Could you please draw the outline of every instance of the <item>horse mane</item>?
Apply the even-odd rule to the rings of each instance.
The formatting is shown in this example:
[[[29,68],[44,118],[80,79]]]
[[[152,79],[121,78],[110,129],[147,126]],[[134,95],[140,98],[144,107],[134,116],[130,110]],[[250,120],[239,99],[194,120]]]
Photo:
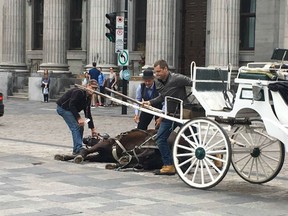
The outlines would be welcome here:
[[[157,131],[152,129],[145,131],[146,130],[136,129],[132,129],[132,130],[124,132],[121,133],[114,138],[114,139],[118,140],[122,140],[122,137],[123,139],[126,135],[127,136],[132,133],[138,132],[144,134],[146,134],[148,136],[153,136],[156,132]]]

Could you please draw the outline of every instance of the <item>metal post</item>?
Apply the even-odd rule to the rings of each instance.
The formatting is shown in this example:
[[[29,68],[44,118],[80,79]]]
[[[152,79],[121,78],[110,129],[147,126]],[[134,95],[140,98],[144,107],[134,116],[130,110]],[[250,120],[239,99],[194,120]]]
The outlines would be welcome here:
[[[125,12],[126,10],[124,17],[124,50],[128,48],[128,17],[128,0],[125,0]],[[122,93],[125,95],[127,95],[127,80],[123,79],[122,80]],[[123,105],[122,106],[122,114],[127,114],[127,106]],[[123,71],[127,69],[127,66],[123,66],[122,71],[123,69]],[[125,98],[121,99],[126,102],[128,100]]]

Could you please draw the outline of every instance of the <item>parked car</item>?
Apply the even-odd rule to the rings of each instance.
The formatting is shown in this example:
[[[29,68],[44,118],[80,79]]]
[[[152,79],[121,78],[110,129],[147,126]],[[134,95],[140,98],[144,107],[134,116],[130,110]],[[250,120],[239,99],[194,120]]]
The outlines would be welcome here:
[[[3,95],[4,94],[0,93],[0,117],[4,115],[4,106],[3,99]]]

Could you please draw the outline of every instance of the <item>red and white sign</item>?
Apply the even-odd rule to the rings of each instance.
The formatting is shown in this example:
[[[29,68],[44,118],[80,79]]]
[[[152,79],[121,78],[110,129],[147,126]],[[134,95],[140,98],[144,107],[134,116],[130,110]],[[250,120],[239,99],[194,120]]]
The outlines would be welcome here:
[[[115,52],[118,53],[122,51],[123,51],[124,47],[124,29],[116,29],[115,47]]]
[[[120,29],[124,29],[124,16],[116,16],[116,29],[119,28]]]

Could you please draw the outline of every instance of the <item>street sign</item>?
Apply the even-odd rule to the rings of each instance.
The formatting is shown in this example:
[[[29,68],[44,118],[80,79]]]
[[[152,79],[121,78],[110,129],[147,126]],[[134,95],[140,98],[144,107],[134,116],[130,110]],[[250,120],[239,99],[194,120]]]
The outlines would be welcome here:
[[[122,16],[116,16],[116,28],[124,29],[124,17]]]
[[[116,29],[116,33],[115,46],[115,53],[118,53],[123,51],[124,49],[124,29]]]
[[[119,66],[128,66],[129,64],[129,54],[128,50],[123,50],[123,51],[118,53],[118,59],[117,57],[118,65]]]

